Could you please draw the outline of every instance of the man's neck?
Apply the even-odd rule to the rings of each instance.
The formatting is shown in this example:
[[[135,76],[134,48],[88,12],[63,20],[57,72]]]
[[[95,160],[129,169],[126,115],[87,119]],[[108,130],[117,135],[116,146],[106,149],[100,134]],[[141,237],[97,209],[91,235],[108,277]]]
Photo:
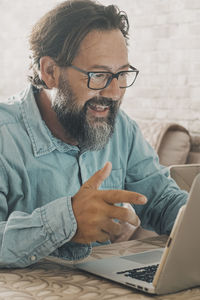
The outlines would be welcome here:
[[[47,126],[54,136],[59,139],[68,144],[75,145],[79,144],[78,143],[68,135],[66,131],[63,127],[59,121],[55,112],[52,108],[51,103],[51,97],[49,92],[45,90],[41,90],[38,94],[35,95],[36,102],[42,118],[45,122]]]

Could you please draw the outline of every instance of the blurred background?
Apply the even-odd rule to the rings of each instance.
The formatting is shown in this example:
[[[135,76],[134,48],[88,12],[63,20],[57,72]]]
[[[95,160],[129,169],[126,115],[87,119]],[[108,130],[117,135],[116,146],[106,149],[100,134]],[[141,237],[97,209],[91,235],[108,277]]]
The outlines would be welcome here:
[[[128,89],[124,99],[122,107],[130,116],[136,120],[175,122],[183,125],[193,133],[200,134],[200,0],[100,0],[103,5],[115,4],[128,13],[130,23],[129,60],[132,65],[139,69],[140,73],[133,87]],[[5,101],[10,96],[17,93],[27,86],[27,73],[29,62],[28,36],[33,24],[46,12],[62,1],[56,0],[0,0],[0,63],[1,69],[0,92],[0,100]]]

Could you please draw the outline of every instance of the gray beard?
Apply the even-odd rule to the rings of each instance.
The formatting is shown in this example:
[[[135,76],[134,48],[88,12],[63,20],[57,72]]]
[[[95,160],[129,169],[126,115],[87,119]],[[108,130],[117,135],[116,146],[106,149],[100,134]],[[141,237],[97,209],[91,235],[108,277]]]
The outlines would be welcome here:
[[[86,124],[84,125],[85,131],[84,138],[80,137],[79,140],[79,147],[80,147],[82,151],[88,151],[86,150],[97,151],[103,149],[108,142],[113,132],[114,127],[110,125],[105,122],[101,122],[101,124],[97,126],[93,127]]]
[[[56,113],[58,119],[62,125],[65,130],[67,135],[74,139],[78,142],[78,145],[82,152],[89,151],[97,151],[103,149],[108,142],[113,133],[115,123],[116,115],[118,111],[121,101],[114,101],[110,99],[106,98],[93,98],[88,100],[82,108],[80,108],[76,105],[77,101],[73,93],[67,80],[63,80],[61,76],[59,84],[59,89],[53,100],[52,107]],[[107,118],[97,118],[90,120],[87,115],[87,111],[88,103],[92,103],[109,104],[109,112]]]

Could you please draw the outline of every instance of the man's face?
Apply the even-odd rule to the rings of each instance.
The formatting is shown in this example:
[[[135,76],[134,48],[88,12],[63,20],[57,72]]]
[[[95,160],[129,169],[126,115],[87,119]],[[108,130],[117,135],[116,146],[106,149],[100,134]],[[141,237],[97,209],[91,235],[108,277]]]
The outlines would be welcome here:
[[[117,79],[114,79],[108,87],[102,90],[92,90],[87,87],[88,76],[69,67],[61,69],[58,88],[52,102],[52,106],[55,111],[60,122],[64,128],[68,136],[77,142],[82,150],[99,150],[105,146],[113,132],[116,114],[121,103],[125,90],[119,88]],[[86,71],[109,71],[114,73],[128,69],[127,49],[123,35],[119,30],[114,30],[110,31],[93,31],[88,34],[81,44],[79,52],[71,64]]]

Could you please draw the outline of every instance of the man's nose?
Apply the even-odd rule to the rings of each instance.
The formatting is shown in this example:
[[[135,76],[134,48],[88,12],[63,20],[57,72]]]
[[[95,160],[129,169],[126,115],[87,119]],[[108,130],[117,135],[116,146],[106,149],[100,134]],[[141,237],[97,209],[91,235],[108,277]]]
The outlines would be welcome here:
[[[116,101],[120,100],[124,92],[123,90],[125,89],[120,89],[118,80],[117,78],[113,78],[111,82],[105,89],[101,90],[100,94],[102,94],[100,95],[107,98],[111,98],[111,99]]]

